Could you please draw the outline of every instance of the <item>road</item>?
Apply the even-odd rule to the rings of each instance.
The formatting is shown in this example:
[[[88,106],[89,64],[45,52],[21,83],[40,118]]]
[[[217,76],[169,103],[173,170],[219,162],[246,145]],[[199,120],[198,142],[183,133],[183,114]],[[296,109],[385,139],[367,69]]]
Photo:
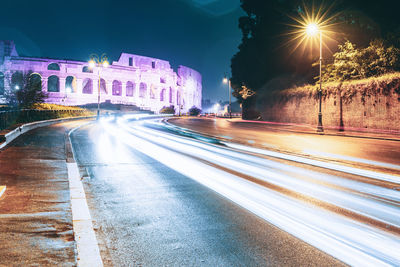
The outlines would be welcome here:
[[[196,131],[205,133],[225,139],[243,143],[249,145],[254,145],[271,150],[294,153],[304,156],[321,158],[321,157],[336,161],[341,160],[345,163],[352,161],[356,164],[370,164],[370,163],[391,169],[400,170],[400,141],[394,141],[369,138],[357,138],[342,136],[322,135],[302,133],[298,133],[299,126],[281,125],[261,124],[257,123],[237,122],[224,119],[181,118],[169,120],[173,124]],[[355,133],[362,137],[364,133]]]
[[[175,265],[180,266],[306,266],[338,266],[345,263],[359,266],[376,265],[400,265],[400,194],[398,190],[400,178],[391,167],[398,166],[392,161],[386,163],[391,165],[378,166],[378,170],[367,170],[337,161],[333,163],[295,154],[286,154],[273,149],[263,149],[227,142],[221,142],[197,135],[181,136],[182,132],[159,121],[142,122],[122,119],[87,125],[74,132],[71,136],[75,157],[84,175],[83,181],[103,260],[105,265],[124,266],[130,265],[153,266]]]

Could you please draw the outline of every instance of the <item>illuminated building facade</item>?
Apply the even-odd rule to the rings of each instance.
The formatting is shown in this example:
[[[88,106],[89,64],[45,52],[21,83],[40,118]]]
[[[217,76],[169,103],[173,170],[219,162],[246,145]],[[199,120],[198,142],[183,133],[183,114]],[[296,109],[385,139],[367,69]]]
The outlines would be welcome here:
[[[100,101],[118,104],[136,105],[142,109],[157,112],[163,107],[174,105],[177,114],[180,106],[182,112],[187,112],[193,105],[201,109],[202,89],[202,77],[196,70],[180,65],[176,73],[171,67],[168,61],[137,55],[122,53],[117,61],[113,61],[107,68],[96,67],[90,70],[88,62],[42,58],[23,57],[19,56],[12,41],[0,41],[0,101],[4,101],[5,90],[18,90],[24,74],[31,73],[31,77],[41,82],[42,90],[48,92],[48,97],[44,102],[63,105],[82,105],[92,103],[97,103],[99,87],[100,85]]]

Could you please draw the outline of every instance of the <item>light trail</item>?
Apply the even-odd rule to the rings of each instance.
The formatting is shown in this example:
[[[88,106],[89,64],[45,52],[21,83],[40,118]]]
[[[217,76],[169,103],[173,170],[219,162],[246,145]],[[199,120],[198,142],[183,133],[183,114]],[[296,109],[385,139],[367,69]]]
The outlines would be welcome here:
[[[262,155],[271,156],[271,151],[248,147],[227,142],[228,147],[223,147],[147,128],[139,123],[132,124],[130,128],[127,121],[120,120],[117,125],[107,122],[103,122],[105,134],[120,141],[210,188],[264,219],[306,242],[351,265],[368,266],[400,265],[400,242],[399,235],[375,227],[367,223],[326,210],[319,206],[308,203],[222,170],[218,166],[251,176],[255,178],[330,204],[383,223],[390,227],[400,228],[400,192],[339,176],[292,166],[257,156]],[[273,155],[272,157],[314,165],[299,156],[294,159],[289,155]],[[346,169],[346,173],[360,175],[360,168],[354,172],[350,169]],[[373,179],[380,179],[380,173],[374,173]],[[394,176],[390,179],[400,181],[398,177]],[[99,149],[99,153],[107,153],[107,151]],[[109,146],[110,142],[105,141],[105,147]],[[390,202],[379,200],[383,197]],[[387,176],[380,180],[387,181]],[[343,189],[334,188],[340,185]],[[333,167],[328,165],[328,170]]]

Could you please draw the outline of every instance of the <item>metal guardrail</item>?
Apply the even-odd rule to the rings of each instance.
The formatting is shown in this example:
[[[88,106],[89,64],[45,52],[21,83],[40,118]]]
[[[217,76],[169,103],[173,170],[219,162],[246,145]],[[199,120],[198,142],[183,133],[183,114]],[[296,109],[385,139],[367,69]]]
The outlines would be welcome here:
[[[21,110],[0,111],[0,131],[9,127],[13,124],[20,123],[26,123],[44,120],[54,119],[58,118],[71,117],[84,116],[88,114],[88,110],[40,110],[25,109]]]

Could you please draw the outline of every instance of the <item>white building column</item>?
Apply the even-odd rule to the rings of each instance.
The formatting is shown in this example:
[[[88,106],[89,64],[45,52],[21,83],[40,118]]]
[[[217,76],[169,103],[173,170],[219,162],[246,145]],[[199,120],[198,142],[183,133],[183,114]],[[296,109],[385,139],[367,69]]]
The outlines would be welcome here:
[[[93,81],[93,95],[98,96],[99,92],[99,78],[94,78]]]
[[[125,81],[121,81],[122,84],[121,89],[121,95],[123,98],[124,100],[126,97],[126,86],[127,82]]]
[[[60,85],[59,83],[60,94],[62,95],[66,94],[66,90],[65,86],[66,78],[64,77],[59,77],[59,81]]]
[[[139,92],[140,82],[138,83],[134,83],[135,87],[134,88],[134,94],[133,98],[135,103],[138,103],[139,99]]]
[[[81,78],[76,78],[76,94],[78,95],[82,95],[83,87],[83,79]]]
[[[112,81],[105,80],[107,88],[107,95],[110,96],[112,95],[112,83],[113,85]]]
[[[47,91],[48,87],[48,77],[42,77],[42,90],[43,92],[47,92],[48,90]]]

